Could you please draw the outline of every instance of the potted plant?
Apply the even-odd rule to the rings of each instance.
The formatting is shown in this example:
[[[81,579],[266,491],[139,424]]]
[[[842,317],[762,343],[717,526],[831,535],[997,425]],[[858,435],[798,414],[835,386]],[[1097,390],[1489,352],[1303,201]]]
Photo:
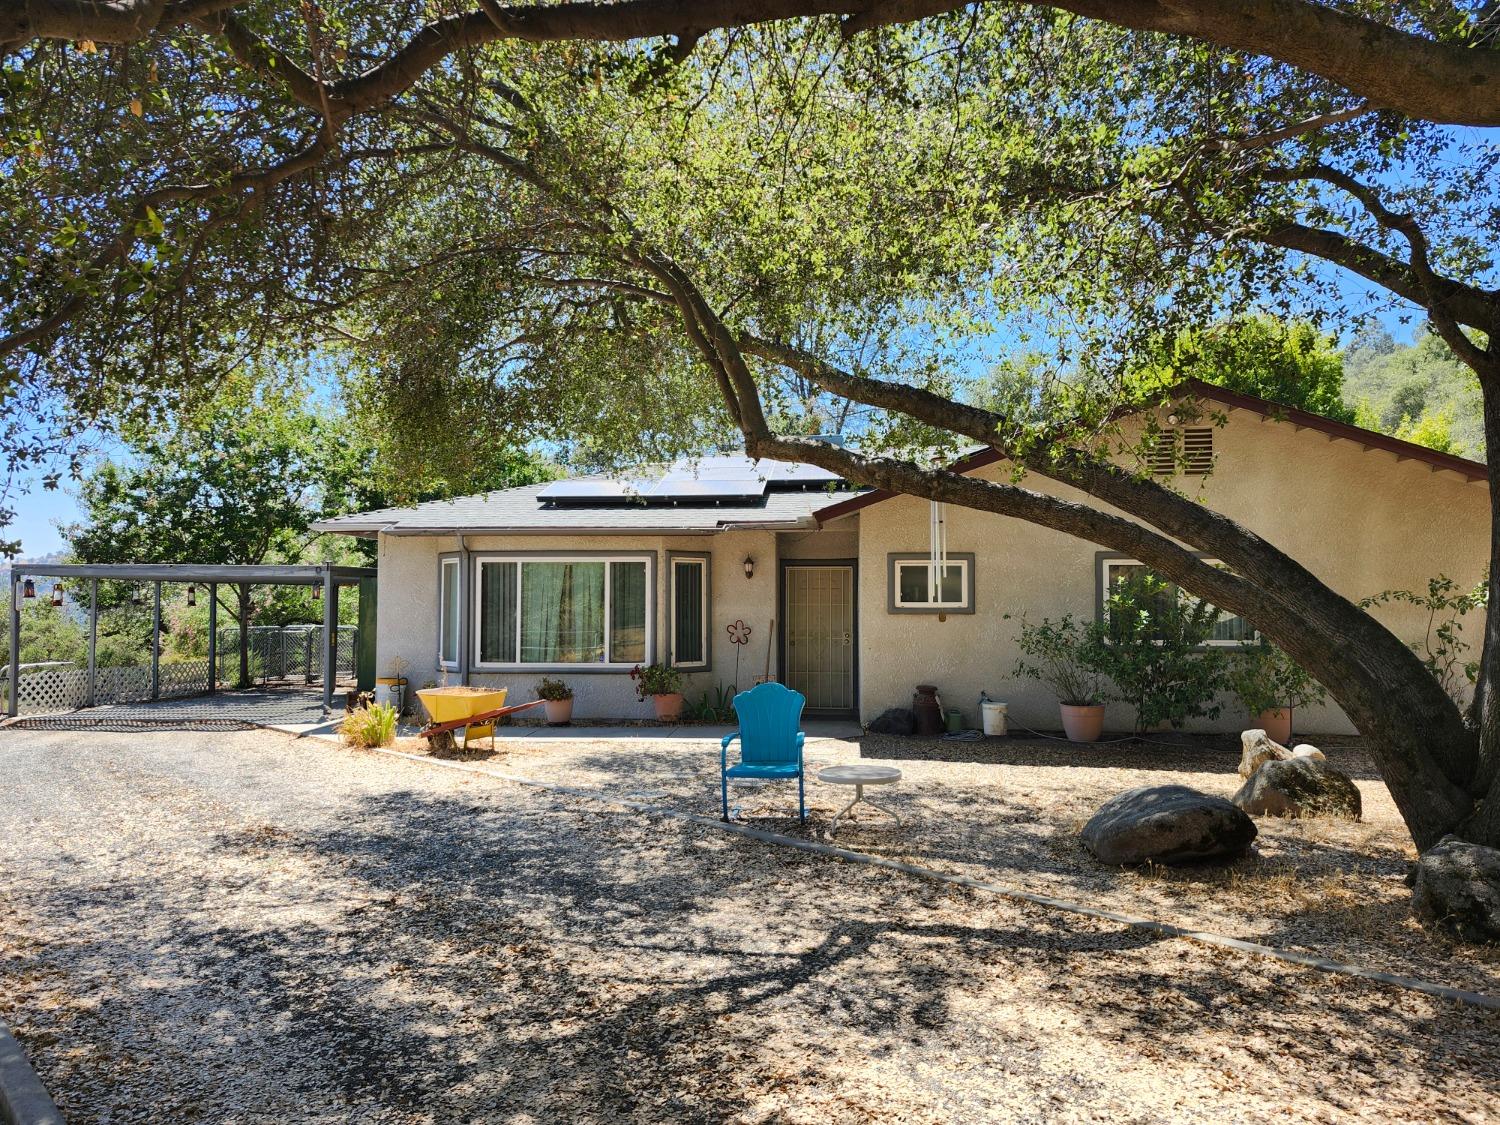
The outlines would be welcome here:
[[[1097,742],[1103,729],[1106,676],[1104,670],[1104,644],[1101,627],[1066,615],[1058,621],[1046,619],[1035,625],[1023,622],[1018,644],[1024,657],[1017,662],[1013,674],[1040,680],[1053,688],[1058,697],[1063,728],[1068,738],[1076,742]]]
[[[566,682],[548,677],[544,677],[535,685],[535,695],[544,702],[544,708],[548,724],[552,726],[561,726],[570,724],[573,706],[574,691]]]
[[[683,708],[682,677],[678,670],[662,663],[654,663],[643,667],[638,665],[630,672],[639,698],[643,701],[649,697],[652,701],[656,718],[660,721],[676,721]]]
[[[1230,688],[1257,726],[1274,741],[1287,746],[1292,740],[1293,709],[1324,701],[1326,693],[1313,677],[1276,646],[1263,642],[1247,645],[1235,655],[1228,676]]]

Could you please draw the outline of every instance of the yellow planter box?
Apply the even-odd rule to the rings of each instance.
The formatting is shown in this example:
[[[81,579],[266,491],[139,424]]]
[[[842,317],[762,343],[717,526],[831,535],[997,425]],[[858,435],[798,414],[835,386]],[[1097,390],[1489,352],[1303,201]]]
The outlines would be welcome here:
[[[464,688],[425,688],[416,693],[434,723],[451,722],[504,707],[509,688],[477,691]],[[494,722],[487,722],[464,727],[464,746],[471,739],[494,735]]]

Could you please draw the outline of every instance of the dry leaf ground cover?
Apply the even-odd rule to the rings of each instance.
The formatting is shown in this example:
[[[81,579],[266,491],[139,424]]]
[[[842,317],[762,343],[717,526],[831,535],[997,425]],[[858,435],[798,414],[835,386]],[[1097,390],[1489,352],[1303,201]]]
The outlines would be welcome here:
[[[6,731],[0,737],[0,1012],[18,1034],[70,1121],[661,1122],[1492,1120],[1500,1080],[1500,1015],[1098,923],[487,778],[270,733],[141,735]],[[508,751],[492,766],[551,765],[576,783],[586,758],[609,749],[555,744]],[[625,784],[700,802],[698,763],[680,759]],[[908,830],[939,861],[945,810],[922,810]],[[848,842],[873,847],[875,831],[861,828]],[[598,779],[623,772],[595,763]]]
[[[853,794],[846,788],[817,784],[816,773],[828,765],[864,759],[902,769],[902,784],[869,792],[904,818],[900,829],[873,813],[840,824],[835,842],[842,846],[1080,902],[1482,992],[1500,994],[1500,949],[1453,943],[1420,926],[1411,915],[1407,873],[1416,853],[1387,789],[1356,738],[1321,739],[1331,765],[1351,775],[1362,793],[1362,821],[1261,819],[1254,853],[1233,864],[1123,870],[1098,864],[1078,841],[1078,829],[1107,798],[1137,785],[1180,784],[1228,797],[1240,786],[1238,737],[1169,735],[1088,746],[1035,737],[964,742],[869,735],[858,741],[815,739],[807,744],[809,826],[796,825],[794,786],[785,783],[743,793],[741,813],[762,826],[824,839],[833,816]],[[486,767],[529,777],[618,793],[643,794],[674,808],[718,816],[718,741],[640,743],[502,739]]]

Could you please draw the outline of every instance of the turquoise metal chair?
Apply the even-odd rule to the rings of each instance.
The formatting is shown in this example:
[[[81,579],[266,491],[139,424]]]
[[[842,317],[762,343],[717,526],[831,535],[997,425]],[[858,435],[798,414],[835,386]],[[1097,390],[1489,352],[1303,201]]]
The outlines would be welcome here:
[[[734,708],[740,724],[739,732],[723,737],[721,744],[721,792],[724,820],[729,821],[728,782],[729,778],[798,779],[799,819],[805,822],[803,751],[805,736],[798,728],[805,701],[803,695],[778,683],[767,682],[734,696]],[[731,767],[727,761],[728,746],[737,739],[740,743],[740,761]]]

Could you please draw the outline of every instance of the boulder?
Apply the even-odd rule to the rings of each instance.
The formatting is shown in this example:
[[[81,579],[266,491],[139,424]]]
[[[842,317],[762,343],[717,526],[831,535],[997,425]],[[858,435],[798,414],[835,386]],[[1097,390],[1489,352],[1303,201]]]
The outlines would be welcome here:
[[[1149,861],[1168,864],[1232,858],[1244,852],[1258,833],[1251,818],[1224,798],[1205,794],[1179,784],[1131,789],[1107,801],[1084,826],[1081,835],[1086,847],[1102,862],[1113,865],[1139,864]]]
[[[1269,738],[1265,730],[1256,728],[1242,732],[1242,757],[1239,769],[1240,777],[1249,778],[1266,762],[1291,759],[1293,753],[1283,746]]]
[[[1449,930],[1465,941],[1500,943],[1500,850],[1464,841],[1449,835],[1422,855],[1417,862],[1412,904],[1416,913],[1424,921]]]
[[[1326,757],[1320,749],[1310,744],[1303,743],[1292,748],[1291,752],[1292,758],[1307,758],[1319,761],[1326,761]]]
[[[1330,816],[1359,820],[1362,812],[1362,803],[1359,791],[1350,778],[1319,760],[1307,755],[1285,760],[1269,761],[1262,765],[1231,799],[1234,804],[1252,815],[1301,817]]]
[[[871,733],[909,736],[914,734],[916,727],[915,716],[911,708],[893,707],[883,712],[868,724],[867,730]]]

